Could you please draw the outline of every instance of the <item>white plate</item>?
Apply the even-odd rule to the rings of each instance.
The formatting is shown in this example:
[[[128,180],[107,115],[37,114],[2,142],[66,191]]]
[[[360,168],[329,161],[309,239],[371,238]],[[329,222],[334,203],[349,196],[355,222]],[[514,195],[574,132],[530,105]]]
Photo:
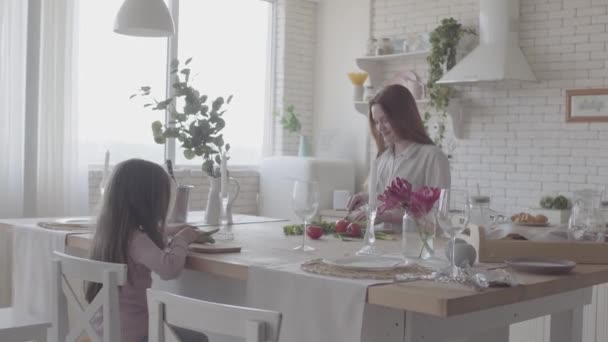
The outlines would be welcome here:
[[[550,223],[549,222],[541,223],[523,222],[512,222],[515,224],[521,226],[539,227],[546,227],[550,225]]]
[[[342,268],[356,270],[376,270],[376,271],[393,269],[403,263],[402,259],[394,257],[378,256],[358,256],[350,256],[334,259],[324,259],[323,262],[329,265]]]
[[[573,261],[561,259],[534,257],[517,257],[506,260],[505,263],[515,270],[529,273],[544,274],[564,274],[570,272],[577,264]]]
[[[67,219],[58,219],[53,222],[57,223],[61,225],[79,227],[86,227],[91,228],[95,226],[96,224],[95,220],[90,218],[71,218]]]

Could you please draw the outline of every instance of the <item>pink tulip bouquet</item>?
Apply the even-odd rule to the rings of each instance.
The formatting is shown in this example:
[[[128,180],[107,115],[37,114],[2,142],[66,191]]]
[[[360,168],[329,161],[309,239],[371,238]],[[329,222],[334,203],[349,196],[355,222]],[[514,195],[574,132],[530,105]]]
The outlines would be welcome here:
[[[396,208],[402,208],[415,221],[417,230],[423,243],[419,257],[432,256],[433,250],[430,240],[435,235],[436,221],[432,212],[435,204],[439,198],[441,190],[438,188],[424,186],[414,191],[411,184],[407,180],[397,177],[378,198],[383,204],[378,208],[380,213]]]

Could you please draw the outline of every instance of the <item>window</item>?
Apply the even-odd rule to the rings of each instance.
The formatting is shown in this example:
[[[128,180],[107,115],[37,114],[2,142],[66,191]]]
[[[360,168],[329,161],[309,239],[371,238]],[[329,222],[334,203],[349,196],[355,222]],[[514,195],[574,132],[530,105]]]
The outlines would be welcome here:
[[[102,1],[81,1],[79,5],[79,31],[78,48],[79,66],[78,70],[79,84],[78,90],[79,104],[79,138],[82,148],[81,157],[89,164],[103,164],[105,150],[111,151],[112,164],[131,158],[142,158],[161,163],[164,158],[164,146],[155,143],[152,137],[150,125],[154,120],[164,120],[164,113],[143,108],[140,101],[128,99],[142,85],[150,85],[156,95],[164,96],[166,87],[167,45],[167,38],[143,38],[120,35],[113,32],[114,19],[123,0],[106,0]]]
[[[270,58],[270,29],[272,4],[262,0],[179,0],[179,16],[178,53],[180,61],[192,57],[193,83],[201,92],[211,97],[235,95],[224,116],[227,124],[223,131],[225,141],[231,145],[231,164],[258,164],[262,154],[264,118],[267,113],[266,104],[268,90],[268,69]],[[200,159],[186,160],[178,146],[176,153],[176,164],[200,164]]]
[[[112,153],[112,164],[130,158],[137,157],[159,162],[163,162],[165,146],[156,144],[153,140],[150,125],[155,120],[164,121],[164,113],[143,108],[140,99],[129,100],[129,96],[141,86],[148,85],[156,97],[165,99],[168,46],[166,38],[149,38],[122,36],[113,32],[113,22],[123,0],[80,1],[79,74],[79,116],[80,140],[84,150],[82,154],[88,164],[101,164],[106,148]],[[225,115],[224,140],[231,145],[231,165],[257,165],[262,155],[264,119],[268,113],[267,102],[269,91],[271,44],[272,3],[260,0],[172,0],[179,8],[179,14],[176,18],[178,55],[181,62],[192,56],[193,83],[202,93],[212,97],[234,95]],[[183,151],[177,142],[176,165],[201,165],[200,157],[189,161],[183,157]]]

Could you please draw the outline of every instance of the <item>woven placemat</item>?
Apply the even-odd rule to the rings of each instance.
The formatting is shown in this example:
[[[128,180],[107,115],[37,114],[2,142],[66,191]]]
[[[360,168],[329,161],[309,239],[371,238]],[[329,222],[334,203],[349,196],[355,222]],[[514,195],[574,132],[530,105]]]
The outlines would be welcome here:
[[[354,279],[392,280],[396,275],[405,273],[419,275],[429,274],[433,271],[431,269],[417,264],[413,264],[404,266],[398,266],[389,270],[358,270],[350,269],[328,264],[321,259],[316,259],[304,263],[301,265],[301,269],[307,272],[322,275],[331,276]]]

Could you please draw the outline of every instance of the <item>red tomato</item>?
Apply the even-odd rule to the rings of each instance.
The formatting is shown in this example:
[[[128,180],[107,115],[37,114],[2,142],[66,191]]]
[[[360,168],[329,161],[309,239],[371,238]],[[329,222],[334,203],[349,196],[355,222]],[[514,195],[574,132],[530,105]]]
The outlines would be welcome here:
[[[308,227],[306,232],[309,237],[314,240],[319,239],[323,234],[323,228],[318,226],[312,225],[308,226]]]
[[[338,220],[335,225],[335,232],[339,234],[346,233],[347,229],[347,228],[350,223],[349,221],[345,219],[340,219],[342,220]]]
[[[348,225],[346,233],[349,237],[360,237],[362,234],[361,226],[358,224],[353,222]]]

